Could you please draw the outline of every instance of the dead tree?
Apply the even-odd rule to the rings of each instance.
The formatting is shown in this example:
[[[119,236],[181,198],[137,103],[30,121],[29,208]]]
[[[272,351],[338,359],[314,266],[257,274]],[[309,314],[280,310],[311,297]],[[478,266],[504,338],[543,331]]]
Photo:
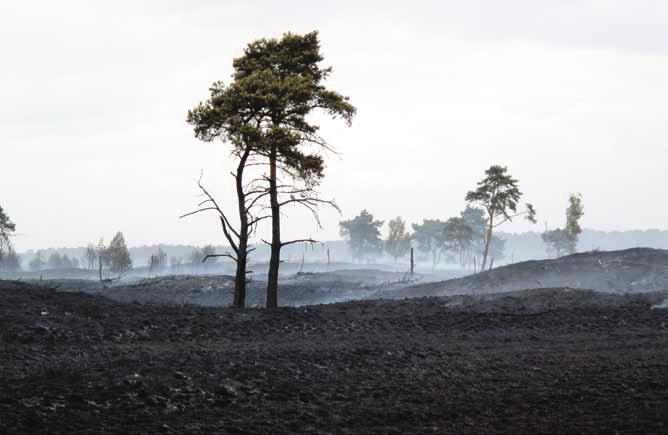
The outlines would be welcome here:
[[[206,262],[209,258],[218,257],[230,258],[236,265],[233,307],[238,308],[244,308],[246,296],[247,270],[249,255],[256,248],[250,247],[249,240],[260,221],[269,218],[269,216],[255,216],[253,212],[263,195],[264,189],[256,187],[254,182],[244,185],[244,174],[253,150],[248,146],[239,156],[239,162],[235,172],[230,173],[235,180],[237,199],[239,223],[237,227],[233,225],[222,207],[202,183],[202,176],[198,181],[198,186],[205,199],[198,204],[198,210],[182,215],[181,218],[204,212],[213,212],[217,214],[225,237],[232,251],[219,254],[206,255],[201,262]]]

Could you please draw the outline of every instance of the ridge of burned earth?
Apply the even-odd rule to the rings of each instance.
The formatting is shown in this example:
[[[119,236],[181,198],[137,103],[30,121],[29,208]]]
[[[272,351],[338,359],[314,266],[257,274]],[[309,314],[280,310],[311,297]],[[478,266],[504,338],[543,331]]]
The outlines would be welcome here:
[[[668,310],[650,308],[667,297],[665,293],[622,296],[575,290],[550,289],[495,296],[412,299],[405,301],[366,301],[274,310],[123,304],[99,296],[60,292],[26,283],[0,282],[0,433],[410,433],[667,433],[668,404]]]
[[[460,278],[437,282],[432,282],[403,288],[385,296],[395,298],[435,296],[443,296],[455,294],[469,294],[500,293],[526,289],[567,287],[614,293],[628,293],[651,292],[668,290],[668,250],[645,248],[635,248],[618,251],[595,251],[575,254],[550,260],[532,260],[499,267],[488,271]]]

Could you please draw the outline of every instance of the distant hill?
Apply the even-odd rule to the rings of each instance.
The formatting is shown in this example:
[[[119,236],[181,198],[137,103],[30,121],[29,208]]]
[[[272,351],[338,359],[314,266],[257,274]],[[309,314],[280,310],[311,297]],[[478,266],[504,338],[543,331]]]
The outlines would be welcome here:
[[[402,297],[444,296],[458,294],[482,294],[508,292],[529,289],[552,288],[565,288],[586,289],[614,293],[630,293],[663,291],[668,290],[668,250],[644,248],[634,248],[620,251],[598,251],[581,253],[550,260],[532,260],[499,267],[492,270],[464,277],[440,282],[428,283],[402,289],[393,296]]]

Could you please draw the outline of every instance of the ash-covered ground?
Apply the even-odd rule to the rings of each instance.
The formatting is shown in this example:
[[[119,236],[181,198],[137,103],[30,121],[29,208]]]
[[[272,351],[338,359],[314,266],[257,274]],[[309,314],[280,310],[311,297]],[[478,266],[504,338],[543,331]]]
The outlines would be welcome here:
[[[659,288],[663,274],[662,252],[636,251],[585,254],[552,262],[518,264],[459,280],[422,284],[407,282],[404,275],[369,270],[283,276],[281,288],[282,303],[295,306],[276,310],[224,308],[232,294],[229,276],[165,277],[108,287],[81,280],[30,282],[0,281],[0,433],[430,433],[668,433],[668,291]],[[630,285],[627,295],[610,285],[607,293],[558,287],[516,291],[508,287],[483,287],[492,273],[505,278],[515,272],[518,286],[530,281],[527,265],[537,272],[558,277],[557,268],[571,281],[573,270],[615,278],[612,282],[647,283],[646,287]],[[400,300],[390,298],[423,295],[427,288],[438,294],[457,293],[455,282],[460,284],[458,295]],[[255,281],[249,294],[250,304],[262,304],[262,282]],[[344,299],[366,299],[335,304]]]
[[[603,295],[586,291],[557,289],[522,292],[496,296],[417,299],[406,301],[366,301],[269,311],[258,309],[240,311],[226,308],[125,304],[82,293],[63,293],[22,283],[3,282],[0,288],[0,427],[4,433],[528,433],[667,433],[668,424],[668,310],[651,308],[668,296],[663,293],[628,296]]]

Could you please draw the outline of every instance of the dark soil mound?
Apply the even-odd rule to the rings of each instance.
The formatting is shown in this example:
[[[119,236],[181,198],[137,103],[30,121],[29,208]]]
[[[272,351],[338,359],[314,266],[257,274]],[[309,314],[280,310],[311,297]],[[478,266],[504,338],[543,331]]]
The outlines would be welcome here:
[[[467,277],[434,283],[423,284],[403,289],[392,297],[441,296],[455,294],[480,293],[495,293],[536,288],[549,288],[564,287],[595,290],[600,292],[627,293],[662,291],[668,289],[668,251],[648,248],[637,248],[619,251],[581,253],[552,260],[530,261],[505,266]]]
[[[99,296],[59,292],[20,283],[0,282],[0,433],[20,433],[410,433],[668,433],[668,310],[650,309],[660,295],[604,296],[591,292],[549,290],[476,298],[417,299],[408,301],[371,301],[269,311],[117,303]]]

